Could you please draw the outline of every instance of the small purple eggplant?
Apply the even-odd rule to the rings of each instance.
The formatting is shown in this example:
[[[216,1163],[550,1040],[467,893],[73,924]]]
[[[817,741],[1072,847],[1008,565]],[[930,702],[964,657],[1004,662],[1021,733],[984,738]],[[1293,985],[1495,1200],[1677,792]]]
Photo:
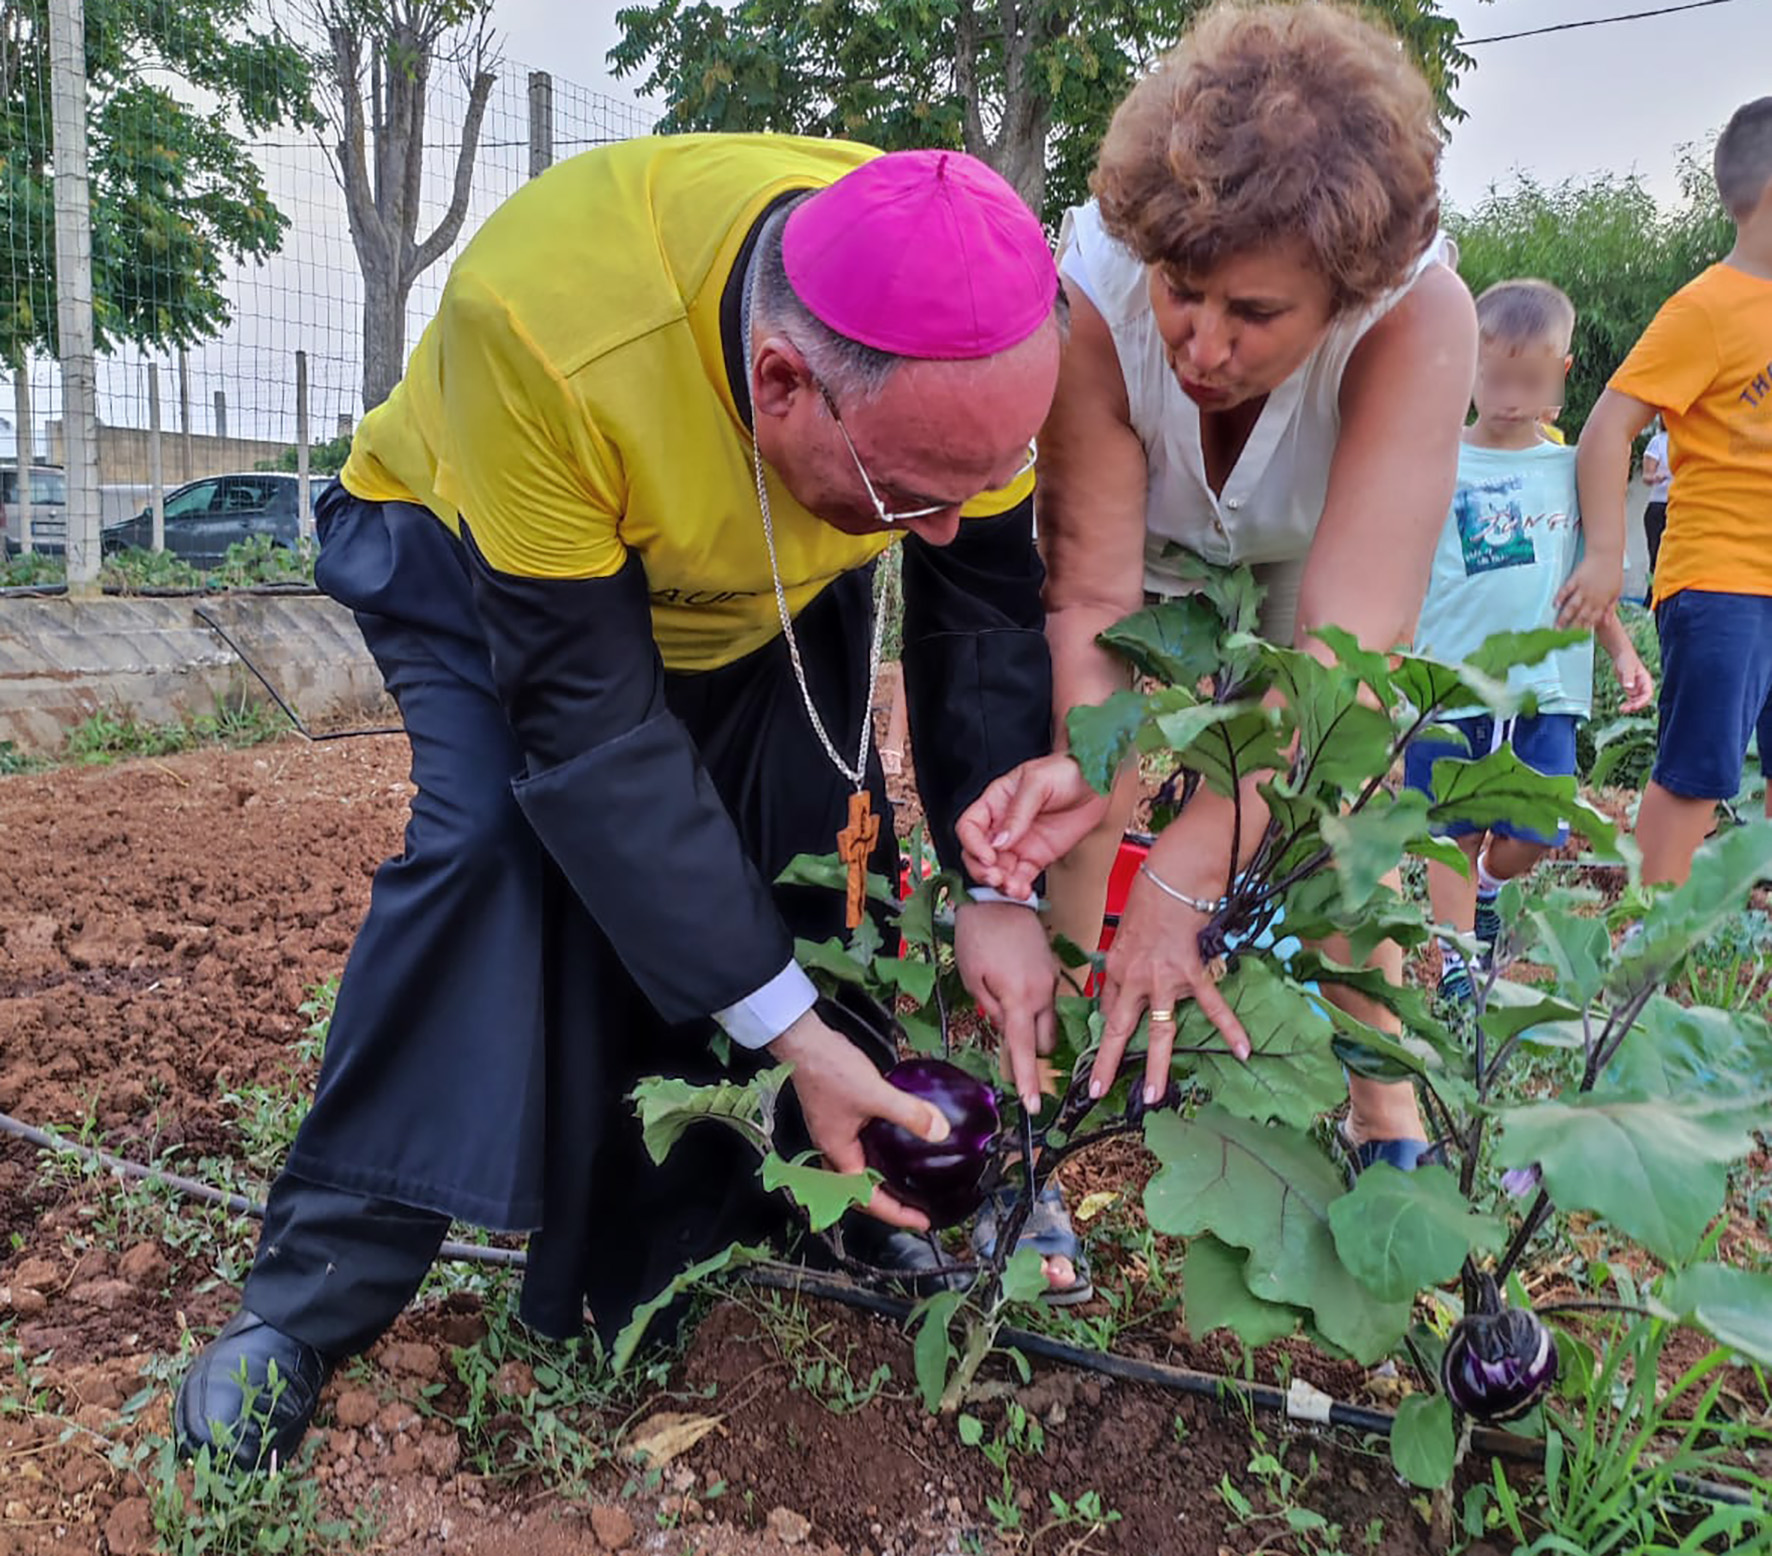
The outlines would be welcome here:
[[[861,1142],[867,1164],[880,1173],[887,1189],[901,1201],[925,1212],[936,1228],[953,1225],[968,1218],[982,1202],[981,1184],[1000,1122],[993,1088],[948,1062],[917,1057],[897,1064],[885,1077],[890,1084],[935,1106],[949,1122],[950,1134],[946,1140],[934,1145],[883,1119],[872,1119],[861,1132]]]
[[[1445,1394],[1457,1409],[1481,1421],[1510,1421],[1527,1414],[1556,1379],[1559,1358],[1553,1337],[1535,1313],[1526,1308],[1502,1307],[1497,1311],[1468,1314],[1456,1323],[1442,1359],[1441,1377]]]

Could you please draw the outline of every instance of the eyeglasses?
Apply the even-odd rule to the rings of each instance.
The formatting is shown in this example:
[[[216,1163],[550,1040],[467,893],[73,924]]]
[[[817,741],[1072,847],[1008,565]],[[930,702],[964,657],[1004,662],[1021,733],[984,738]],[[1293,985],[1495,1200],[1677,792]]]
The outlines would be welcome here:
[[[873,483],[845,426],[835,401],[825,385],[814,378],[814,382],[843,439],[880,523],[890,527],[912,520],[950,511],[960,504],[944,503],[903,510],[888,509]],[[1009,484],[1019,480],[1034,468],[1037,458],[1037,444],[1030,439],[1026,460],[1016,471]]]

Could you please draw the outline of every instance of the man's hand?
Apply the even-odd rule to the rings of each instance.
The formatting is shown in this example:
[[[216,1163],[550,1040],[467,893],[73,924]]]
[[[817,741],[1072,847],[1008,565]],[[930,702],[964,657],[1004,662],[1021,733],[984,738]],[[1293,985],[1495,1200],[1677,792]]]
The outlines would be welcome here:
[[[1621,711],[1625,713],[1637,712],[1651,705],[1655,696],[1655,685],[1653,677],[1642,660],[1633,649],[1627,649],[1613,658],[1614,671],[1622,689]]]
[[[1109,807],[1109,796],[1098,794],[1085,780],[1077,763],[1065,753],[1028,761],[992,783],[959,820],[956,829],[967,871],[974,881],[1020,899],[1032,894],[1039,873],[1067,854],[1101,822]]]
[[[773,1058],[793,1065],[792,1080],[811,1139],[832,1172],[860,1173],[866,1166],[859,1135],[871,1118],[883,1118],[930,1142],[939,1143],[951,1132],[946,1119],[934,1106],[888,1084],[865,1055],[810,1010],[768,1046]],[[884,1222],[914,1231],[928,1230],[928,1218],[877,1187],[865,1210]]]
[[[1622,591],[1623,573],[1621,560],[1590,552],[1575,569],[1556,596],[1559,613],[1557,626],[1594,629],[1616,604]]]
[[[1060,969],[1039,916],[1026,906],[986,901],[961,904],[957,911],[955,948],[959,973],[983,1013],[1001,1034],[1007,1074],[1029,1114],[1039,1111],[1041,1087],[1038,1055],[1052,1053],[1056,1038],[1054,1005]]]

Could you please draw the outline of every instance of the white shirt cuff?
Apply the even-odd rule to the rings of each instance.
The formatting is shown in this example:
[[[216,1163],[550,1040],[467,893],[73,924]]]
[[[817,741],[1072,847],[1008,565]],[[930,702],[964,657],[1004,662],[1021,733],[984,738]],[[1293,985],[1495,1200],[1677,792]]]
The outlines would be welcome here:
[[[762,1048],[782,1034],[813,1006],[817,998],[817,988],[796,962],[790,961],[777,975],[744,999],[714,1013],[714,1017],[732,1041],[747,1049]]]
[[[1021,906],[1031,909],[1037,909],[1039,905],[1038,893],[1031,893],[1023,898],[1011,897],[995,889],[983,886],[974,886],[969,888],[969,895],[973,902],[998,902]]]

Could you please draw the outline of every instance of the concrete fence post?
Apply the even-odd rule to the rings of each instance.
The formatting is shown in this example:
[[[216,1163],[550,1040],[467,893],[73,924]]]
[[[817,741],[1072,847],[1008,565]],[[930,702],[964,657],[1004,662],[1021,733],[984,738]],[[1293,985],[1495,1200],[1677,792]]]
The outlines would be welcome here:
[[[20,552],[28,554],[33,550],[33,498],[29,472],[35,456],[35,442],[29,358],[27,353],[21,355],[15,380],[16,457],[19,473],[16,502],[19,519]]]
[[[96,367],[94,345],[90,186],[86,125],[87,91],[85,56],[84,0],[50,0],[49,19],[54,138],[57,310],[62,375],[65,475],[67,490],[66,567],[70,596],[96,596],[100,563],[100,519],[97,464]]]
[[[295,353],[296,431],[298,495],[298,535],[305,542],[313,537],[310,489],[310,450],[308,360],[306,351],[298,349]]]
[[[220,440],[228,437],[226,389],[217,389],[214,393],[214,435]]]
[[[528,78],[529,151],[528,175],[532,178],[547,170],[554,161],[553,106],[553,86],[551,74],[543,71],[532,71]]]
[[[162,415],[158,364],[150,361],[147,365],[147,382],[149,409],[149,465],[151,510],[152,514],[151,549],[155,552],[164,551],[164,481],[162,439]]]
[[[189,361],[187,349],[181,345],[178,350],[177,361],[179,408],[179,424],[181,440],[180,482],[193,480],[194,470],[192,435]]]

